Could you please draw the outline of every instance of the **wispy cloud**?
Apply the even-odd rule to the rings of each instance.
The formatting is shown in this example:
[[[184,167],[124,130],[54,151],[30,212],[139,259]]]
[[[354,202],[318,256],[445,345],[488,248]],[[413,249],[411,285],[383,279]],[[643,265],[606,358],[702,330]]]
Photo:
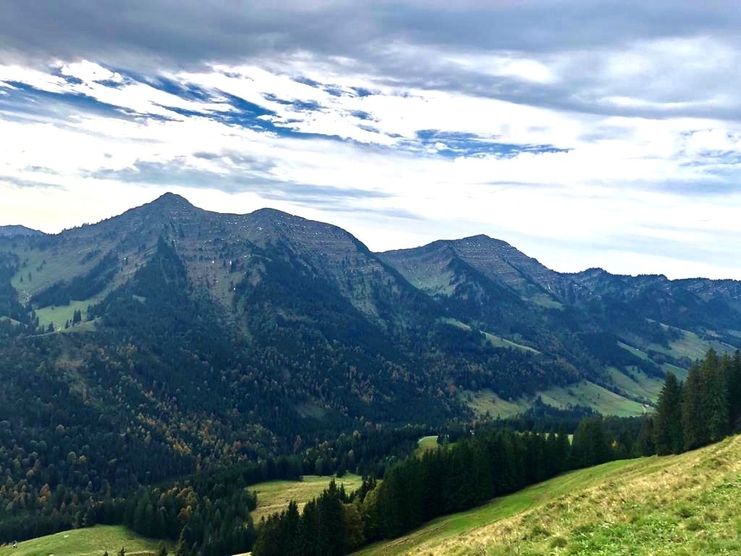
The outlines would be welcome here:
[[[28,2],[12,0],[4,4],[0,36],[0,223],[24,217],[28,224],[50,230],[115,213],[169,189],[179,189],[206,208],[245,211],[269,205],[344,225],[376,249],[407,246],[440,237],[484,232],[517,242],[544,262],[568,271],[599,264],[620,272],[659,272],[740,277],[741,211],[741,40],[736,33],[741,15],[730,3],[610,2],[563,1],[555,20],[550,2],[352,2],[341,0],[274,4],[154,0],[129,2],[112,20],[110,1]],[[677,224],[688,232],[667,237],[666,229]]]

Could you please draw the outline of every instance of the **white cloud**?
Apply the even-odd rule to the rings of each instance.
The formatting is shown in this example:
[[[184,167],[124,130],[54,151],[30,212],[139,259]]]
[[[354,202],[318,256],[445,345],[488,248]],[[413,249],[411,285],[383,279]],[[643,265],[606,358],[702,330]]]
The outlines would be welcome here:
[[[736,165],[717,153],[739,153],[741,130],[735,121],[706,118],[658,118],[578,112],[390,81],[347,60],[319,59],[302,52],[281,65],[274,60],[236,66],[214,65],[198,71],[163,71],[163,77],[210,92],[208,98],[185,98],[88,61],[59,63],[48,71],[0,64],[0,90],[13,97],[12,81],[56,94],[83,94],[102,103],[148,117],[120,118],[58,103],[54,115],[20,119],[0,111],[0,224],[19,222],[51,231],[112,215],[174,189],[207,209],[244,212],[268,205],[344,226],[375,250],[402,247],[437,239],[484,232],[509,241],[558,270],[576,270],[596,264],[618,272],[663,272],[672,276],[741,277],[737,262],[741,251],[741,202]],[[445,63],[548,86],[558,84],[571,70],[559,59],[540,60],[504,53],[479,58],[453,52]],[[450,133],[475,141],[519,145],[549,145],[568,150],[561,152],[444,156]],[[270,122],[296,132],[291,136],[239,126],[222,117],[238,113],[230,95],[268,110]],[[616,52],[602,75],[642,76],[653,71],[653,62],[639,57],[620,65]],[[206,176],[184,188],[162,183],[163,176],[146,173],[151,167]],[[632,108],[655,100],[618,94],[601,96],[603,101]],[[417,134],[426,129],[439,133],[426,145]],[[352,196],[347,189],[375,192],[378,196]],[[325,187],[311,200],[304,193],[312,187]],[[317,80],[323,88],[297,80],[298,76]],[[687,245],[668,253],[661,245]],[[710,184],[716,195],[700,194]],[[214,180],[231,184],[227,193]],[[353,142],[336,141],[322,136],[336,136]],[[404,212],[418,218],[388,216]],[[34,182],[56,187],[26,187]],[[656,253],[644,252],[655,244]]]

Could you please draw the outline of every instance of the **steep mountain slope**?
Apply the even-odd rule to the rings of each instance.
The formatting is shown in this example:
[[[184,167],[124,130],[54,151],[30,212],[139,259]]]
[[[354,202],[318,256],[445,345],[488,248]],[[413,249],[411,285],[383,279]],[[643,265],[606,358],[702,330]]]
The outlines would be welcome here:
[[[268,209],[245,215],[217,214],[198,209],[182,198],[171,194],[95,225],[88,225],[55,235],[0,241],[0,312],[4,318],[0,362],[12,357],[21,365],[4,367],[7,400],[16,400],[12,416],[23,415],[23,407],[44,406],[54,389],[79,393],[88,413],[73,423],[95,437],[97,428],[85,424],[96,415],[135,432],[136,441],[156,442],[173,460],[162,468],[207,464],[276,452],[293,443],[296,435],[326,434],[366,423],[431,423],[469,414],[457,390],[487,388],[511,396],[536,390],[545,384],[562,385],[575,378],[575,371],[546,354],[521,352],[493,345],[480,332],[447,324],[441,307],[344,230]],[[37,368],[44,386],[36,391],[16,376],[27,365]],[[27,425],[34,430],[51,417],[36,413]],[[75,453],[87,443],[83,434]]]
[[[34,522],[32,536],[82,523],[75,508],[167,477],[292,451],[347,431],[410,423],[429,425],[480,414],[522,410],[544,403],[563,408],[578,405],[626,416],[648,410],[668,369],[680,373],[711,344],[721,350],[741,345],[738,282],[701,280],[669,281],[660,277],[616,277],[597,270],[572,275],[553,272],[507,244],[481,236],[378,255],[341,228],[267,209],[244,215],[204,212],[179,196],[169,194],[117,217],[52,235],[0,237],[0,465],[5,471],[7,488],[0,490],[0,519],[65,506],[64,515],[51,513]],[[53,491],[61,483],[71,491]]]
[[[358,553],[366,555],[437,554],[643,554],[647,555],[702,554],[736,554],[741,548],[738,533],[739,507],[735,502],[741,493],[738,477],[741,470],[741,435],[682,455],[617,461],[568,473],[468,511],[439,518],[404,537],[376,544]]]
[[[499,337],[499,342],[511,342],[557,356],[572,366],[580,378],[587,380],[569,389],[573,394],[566,396],[563,390],[549,390],[543,395],[551,403],[581,403],[598,406],[595,399],[604,398],[598,389],[606,389],[635,404],[650,403],[666,370],[682,374],[692,360],[711,346],[723,352],[741,347],[738,325],[741,319],[739,282],[733,281],[691,280],[671,281],[662,276],[615,276],[597,268],[574,274],[564,274],[553,271],[504,242],[481,235],[459,240],[437,241],[423,247],[381,253],[380,257],[396,269],[414,285],[431,295],[444,309],[449,319]],[[474,396],[472,406],[488,406]]]
[[[620,277],[595,269],[572,275],[554,272],[506,243],[483,236],[434,243],[420,248],[375,254],[343,229],[266,208],[247,215],[218,214],[198,209],[178,195],[167,194],[155,201],[94,225],[88,225],[55,235],[0,240],[0,313],[12,321],[45,331],[87,333],[82,337],[63,340],[81,346],[134,340],[141,353],[156,354],[163,376],[145,375],[170,395],[178,376],[167,370],[184,350],[204,364],[204,382],[211,373],[228,373],[226,401],[236,394],[232,383],[253,381],[243,396],[271,399],[263,390],[278,392],[272,409],[268,430],[289,430],[294,420],[369,418],[375,420],[441,419],[465,411],[465,404],[498,413],[503,397],[526,407],[538,390],[554,405],[580,404],[605,408],[605,396],[618,396],[635,412],[652,400],[665,370],[681,371],[709,345],[724,351],[741,345],[741,305],[738,282],[701,280],[669,281],[662,277]],[[186,375],[183,385],[195,406],[181,411],[213,411]],[[165,349],[175,336],[185,339],[175,352]],[[227,402],[223,416],[236,408]]]

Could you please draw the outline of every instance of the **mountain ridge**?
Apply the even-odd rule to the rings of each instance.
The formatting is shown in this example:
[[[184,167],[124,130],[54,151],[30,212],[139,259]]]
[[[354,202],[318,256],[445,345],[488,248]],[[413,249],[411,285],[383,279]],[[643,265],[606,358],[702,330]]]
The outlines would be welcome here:
[[[64,483],[83,496],[129,492],[141,485],[240,462],[264,460],[360,431],[385,432],[406,425],[431,428],[454,421],[548,412],[575,417],[595,412],[632,417],[650,412],[668,372],[684,378],[690,365],[711,347],[723,353],[741,348],[741,287],[733,281],[622,278],[598,271],[574,275],[555,272],[507,244],[481,235],[378,255],[343,228],[268,209],[244,215],[213,213],[194,206],[181,197],[171,194],[115,217],[53,235],[0,238],[0,455],[29,462],[27,469],[6,464],[17,492],[32,492],[37,500],[56,470],[64,470]],[[43,474],[25,473],[38,461]]]
[[[363,400],[384,398],[393,412],[402,410],[400,392],[410,388],[429,393],[432,412],[501,411],[499,399],[518,400],[543,392],[560,408],[575,404],[599,409],[603,389],[631,404],[631,412],[653,402],[656,384],[668,370],[682,374],[693,358],[710,346],[726,352],[741,346],[741,281],[671,280],[661,276],[615,276],[600,268],[565,274],[550,269],[506,242],[480,234],[456,240],[439,240],[420,247],[374,253],[362,241],[340,227],[265,207],[247,214],[226,214],[200,209],[178,194],[170,193],[104,221],[67,230],[55,235],[0,240],[7,303],[0,305],[0,313],[16,321],[58,333],[81,331],[83,341],[127,337],[134,332],[132,318],[146,318],[126,299],[147,299],[138,303],[163,303],[161,319],[188,319],[174,307],[194,305],[224,337],[238,339],[243,353],[283,351],[281,366],[300,369],[299,353],[308,354],[311,346],[322,346],[325,367],[312,370],[318,377],[334,366],[343,402],[318,382],[313,393],[290,403],[311,406],[356,419],[372,409]],[[159,294],[169,281],[157,277],[179,274],[179,301]],[[344,356],[365,370],[349,378],[342,369]],[[146,269],[165,263],[171,267],[164,275]],[[75,311],[83,320],[70,327]],[[345,391],[344,380],[359,383]],[[106,314],[116,308],[129,316]],[[158,314],[148,311],[146,319],[158,320]],[[557,389],[571,385],[571,395]]]

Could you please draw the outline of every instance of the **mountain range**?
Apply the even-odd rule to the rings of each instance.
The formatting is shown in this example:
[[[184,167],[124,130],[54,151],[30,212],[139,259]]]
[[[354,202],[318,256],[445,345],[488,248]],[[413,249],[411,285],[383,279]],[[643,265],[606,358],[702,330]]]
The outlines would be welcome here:
[[[690,364],[710,347],[727,352],[741,347],[741,282],[730,280],[670,280],[663,276],[617,276],[600,269],[565,274],[550,269],[505,242],[482,235],[456,240],[442,240],[417,248],[374,253],[344,229],[266,208],[246,215],[213,213],[197,208],[182,197],[168,193],[153,202],[104,221],[54,234],[0,232],[0,373],[6,385],[0,401],[0,419],[20,418],[29,430],[38,430],[54,420],[54,408],[65,396],[80,405],[86,427],[125,429],[133,440],[206,463],[268,454],[309,434],[390,423],[439,423],[450,419],[509,415],[536,407],[635,416],[651,409],[667,371],[683,377]],[[84,426],[75,416],[66,416],[67,426]]]

